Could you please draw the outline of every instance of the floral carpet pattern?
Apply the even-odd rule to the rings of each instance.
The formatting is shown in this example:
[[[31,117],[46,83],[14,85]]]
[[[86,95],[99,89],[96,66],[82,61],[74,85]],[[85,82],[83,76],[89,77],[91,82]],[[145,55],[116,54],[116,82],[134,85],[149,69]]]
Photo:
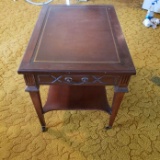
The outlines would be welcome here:
[[[70,0],[71,5],[74,4],[80,5],[84,4],[88,5],[93,4],[110,4],[114,5],[124,34],[137,71],[137,75],[132,77],[129,86],[129,92],[125,96],[115,122],[113,129],[107,131],[103,128],[108,124],[109,115],[101,111],[54,111],[45,114],[46,122],[49,128],[47,132],[43,133],[41,131],[39,121],[28,93],[24,92],[25,84],[22,75],[18,75],[17,71],[38,16],[41,6],[35,6],[28,3],[23,0],[0,0],[0,159],[5,160],[159,160],[160,158],[160,36],[160,26],[155,29],[144,27],[142,23],[147,11],[141,9],[142,0],[91,0],[87,2],[79,2],[75,0]],[[41,87],[42,101],[45,102],[48,87]],[[113,87],[108,87],[109,101],[112,101]],[[51,4],[65,4],[66,0],[54,0]],[[156,14],[156,18],[160,18],[160,14]]]

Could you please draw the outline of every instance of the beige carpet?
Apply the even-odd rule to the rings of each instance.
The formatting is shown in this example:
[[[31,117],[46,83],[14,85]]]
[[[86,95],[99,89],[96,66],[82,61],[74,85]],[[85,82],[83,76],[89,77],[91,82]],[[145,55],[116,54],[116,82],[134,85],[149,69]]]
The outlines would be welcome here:
[[[142,0],[91,0],[87,2],[80,3],[75,0],[70,0],[71,4],[111,4],[115,5],[116,11],[118,15],[121,26],[125,36],[137,71],[137,75],[132,77],[129,87],[130,92],[126,94],[118,115],[113,129],[106,131],[103,127],[107,125],[109,116],[105,113],[101,111],[58,111],[50,112],[45,115],[47,125],[49,128],[48,132],[42,134],[38,119],[28,94],[24,92],[25,84],[22,76],[17,74],[17,70],[41,8],[42,7],[30,5],[23,0],[12,1],[14,0],[0,0],[0,159],[7,160],[160,160],[160,67],[160,25],[157,29],[145,28],[142,23],[147,11],[141,9]],[[41,89],[43,104],[46,97],[47,87],[42,87]],[[65,0],[54,0],[51,4],[65,4]],[[109,100],[111,101],[113,91],[112,87],[109,87]],[[160,18],[160,15],[156,14],[155,16]]]

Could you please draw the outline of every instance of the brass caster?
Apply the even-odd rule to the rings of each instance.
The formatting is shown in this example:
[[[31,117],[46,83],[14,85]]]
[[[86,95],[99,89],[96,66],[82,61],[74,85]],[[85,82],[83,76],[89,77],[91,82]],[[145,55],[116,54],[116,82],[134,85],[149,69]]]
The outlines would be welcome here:
[[[106,130],[112,129],[112,126],[108,126],[107,125]]]
[[[42,126],[42,132],[48,131],[47,130],[46,126]]]

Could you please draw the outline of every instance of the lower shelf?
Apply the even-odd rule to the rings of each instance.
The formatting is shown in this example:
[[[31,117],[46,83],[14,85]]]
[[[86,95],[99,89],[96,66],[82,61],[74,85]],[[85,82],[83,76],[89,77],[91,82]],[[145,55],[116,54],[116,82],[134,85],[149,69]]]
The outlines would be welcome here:
[[[111,113],[111,109],[109,106],[107,99],[106,93],[105,86],[78,86],[60,85],[51,85],[49,89],[48,96],[46,103],[43,108],[43,112],[45,113],[52,110],[102,110],[108,112],[110,115]]]

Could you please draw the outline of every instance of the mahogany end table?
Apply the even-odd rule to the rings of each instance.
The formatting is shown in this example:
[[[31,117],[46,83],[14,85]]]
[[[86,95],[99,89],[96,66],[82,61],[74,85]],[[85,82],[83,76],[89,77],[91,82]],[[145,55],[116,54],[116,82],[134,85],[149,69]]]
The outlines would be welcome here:
[[[44,117],[44,113],[53,110],[65,110],[69,109],[71,110],[75,109],[102,110],[108,112],[110,115],[109,124],[107,128],[111,128],[113,124],[125,92],[129,92],[127,88],[131,76],[136,74],[135,68],[132,61],[129,51],[116,14],[114,7],[110,5],[99,5],[89,6],[81,5],[77,6],[53,5],[45,5],[42,9],[36,25],[18,71],[19,74],[23,74],[27,86],[26,90],[30,95],[41,124],[42,131],[46,131],[46,125]],[[46,103],[43,108],[42,105],[40,95],[40,85],[50,85],[48,96]],[[110,108],[107,100],[105,86],[108,85],[113,85],[115,89],[111,108]]]

